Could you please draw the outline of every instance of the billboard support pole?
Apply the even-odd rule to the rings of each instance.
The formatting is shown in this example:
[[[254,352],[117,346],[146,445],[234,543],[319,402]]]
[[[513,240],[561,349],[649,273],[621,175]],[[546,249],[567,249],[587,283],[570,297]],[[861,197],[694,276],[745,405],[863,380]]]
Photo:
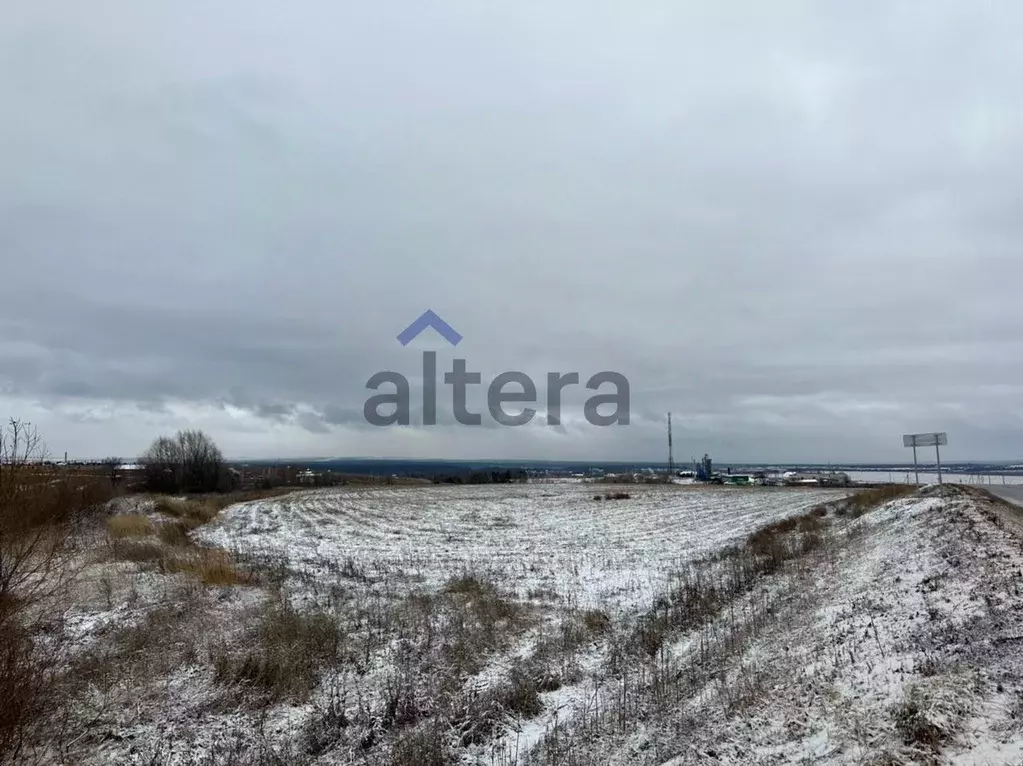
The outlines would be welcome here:
[[[934,446],[936,451],[938,483],[942,484],[942,476],[940,458],[940,446],[947,444],[947,434],[943,432],[935,432],[937,433],[907,434],[903,434],[903,447],[912,447],[914,459],[914,473],[916,484],[919,487],[919,467],[918,462],[917,447],[921,447]]]

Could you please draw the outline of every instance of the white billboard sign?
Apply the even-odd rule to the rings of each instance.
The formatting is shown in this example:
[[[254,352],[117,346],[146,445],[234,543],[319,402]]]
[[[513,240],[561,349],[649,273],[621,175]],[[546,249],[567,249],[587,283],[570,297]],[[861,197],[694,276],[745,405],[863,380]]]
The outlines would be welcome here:
[[[933,432],[935,433],[909,434],[903,436],[904,447],[912,447],[914,459],[914,472],[916,479],[916,483],[919,484],[919,476],[917,460],[917,447],[925,447],[934,446],[936,453],[938,484],[942,483],[940,455],[939,447],[947,444],[947,435],[943,432]]]
[[[937,433],[911,434],[903,435],[904,447],[918,447],[941,446],[947,445],[947,434],[943,432]]]

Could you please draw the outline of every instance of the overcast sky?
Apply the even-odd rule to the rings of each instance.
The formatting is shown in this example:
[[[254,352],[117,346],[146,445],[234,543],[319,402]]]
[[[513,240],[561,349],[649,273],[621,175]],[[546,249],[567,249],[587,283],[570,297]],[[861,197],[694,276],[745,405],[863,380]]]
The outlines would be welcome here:
[[[709,452],[720,460],[810,461],[903,460],[902,432],[946,430],[949,459],[1023,459],[1023,124],[1018,10],[1007,4],[930,3],[508,2],[164,2],[12,0],[0,27],[0,412],[33,421],[57,456],[138,455],[155,435],[186,427],[205,428],[230,456],[408,456],[464,458],[664,459],[666,411],[673,411],[677,459]],[[457,355],[488,381],[504,370],[525,371],[545,394],[545,373],[620,371],[631,383],[631,425],[595,428],[582,418],[584,394],[565,392],[562,426],[495,427],[485,409],[483,426],[371,427],[362,418],[367,379],[380,369],[405,373],[418,410],[422,351],[437,349],[442,373]],[[430,307],[465,337],[455,350],[430,330],[405,349],[395,335]],[[450,410],[450,388],[441,383],[438,409]]]

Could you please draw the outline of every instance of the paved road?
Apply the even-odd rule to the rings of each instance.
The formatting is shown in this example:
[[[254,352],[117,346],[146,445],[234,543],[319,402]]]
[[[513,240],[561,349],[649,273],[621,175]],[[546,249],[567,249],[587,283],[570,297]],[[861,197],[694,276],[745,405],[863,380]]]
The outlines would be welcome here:
[[[1023,486],[1017,485],[990,485],[982,487],[993,494],[1003,499],[1016,505],[1023,506]]]

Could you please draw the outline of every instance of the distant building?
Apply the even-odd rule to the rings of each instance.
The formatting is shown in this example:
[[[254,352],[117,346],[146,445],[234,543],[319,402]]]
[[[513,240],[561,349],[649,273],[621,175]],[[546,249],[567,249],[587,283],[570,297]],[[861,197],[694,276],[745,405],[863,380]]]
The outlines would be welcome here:
[[[824,486],[845,487],[850,485],[850,478],[847,473],[841,472],[834,471],[830,472],[787,472],[784,476],[784,483],[791,486],[808,485]]]
[[[753,485],[757,483],[755,476],[750,474],[727,474],[723,479],[725,484],[745,486]]]
[[[712,461],[708,454],[705,454],[700,462],[695,466],[697,478],[702,481],[709,481],[713,478]]]

